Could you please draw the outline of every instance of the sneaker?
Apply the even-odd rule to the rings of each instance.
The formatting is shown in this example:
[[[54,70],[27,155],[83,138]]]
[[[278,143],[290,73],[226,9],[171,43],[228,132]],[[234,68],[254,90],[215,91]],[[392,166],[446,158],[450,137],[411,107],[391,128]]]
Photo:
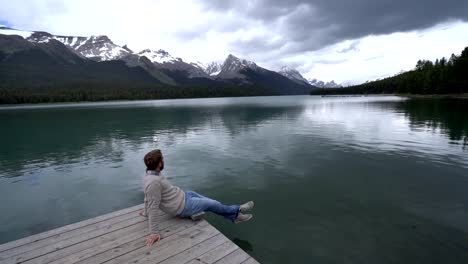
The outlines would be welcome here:
[[[245,203],[240,206],[240,210],[238,210],[242,213],[246,212],[250,210],[254,207],[254,202],[252,201],[248,201],[250,202]]]
[[[254,216],[251,214],[245,214],[239,213],[237,218],[234,221],[235,225],[236,224],[248,221]]]
[[[190,216],[191,220],[193,221],[197,221],[203,219],[203,218],[205,214],[205,212],[201,212]]]

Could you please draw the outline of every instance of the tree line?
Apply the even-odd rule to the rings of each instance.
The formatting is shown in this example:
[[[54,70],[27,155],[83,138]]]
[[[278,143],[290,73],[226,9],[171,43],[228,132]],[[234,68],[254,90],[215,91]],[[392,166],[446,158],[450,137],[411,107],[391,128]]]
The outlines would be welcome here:
[[[448,59],[444,57],[433,62],[429,60],[419,60],[413,70],[394,76],[378,80],[344,88],[331,88],[314,90],[310,93],[313,95],[344,94],[438,94],[455,94],[468,93],[468,47],[466,47],[459,56],[453,54]]]
[[[0,104],[48,103],[65,102],[99,101],[120,100],[170,99],[181,98],[227,97],[252,96],[270,95],[272,93],[261,87],[251,86],[169,86],[146,85],[140,84],[135,85],[129,84],[114,84],[94,82],[81,82],[73,84],[51,84],[41,85],[34,87],[29,86],[9,88],[0,88]]]

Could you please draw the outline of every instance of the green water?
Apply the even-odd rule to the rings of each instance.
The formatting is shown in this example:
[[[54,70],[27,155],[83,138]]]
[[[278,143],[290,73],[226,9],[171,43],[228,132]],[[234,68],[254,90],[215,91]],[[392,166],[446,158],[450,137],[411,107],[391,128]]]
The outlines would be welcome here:
[[[209,221],[250,254],[263,263],[468,263],[468,100],[407,100],[395,97],[326,98],[307,96],[223,98],[22,107],[4,107],[0,109],[0,243],[12,240],[137,204],[142,203],[141,178],[145,168],[142,159],[145,153],[154,148],[161,148],[165,156],[165,175],[175,184],[185,189],[191,189],[226,203],[237,203],[252,199],[256,202],[253,221],[236,226],[219,217],[210,216]]]

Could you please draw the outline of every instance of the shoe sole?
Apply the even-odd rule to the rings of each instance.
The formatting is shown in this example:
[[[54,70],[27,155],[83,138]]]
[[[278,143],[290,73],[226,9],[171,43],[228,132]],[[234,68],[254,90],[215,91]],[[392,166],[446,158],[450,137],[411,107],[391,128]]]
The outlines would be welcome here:
[[[249,221],[250,220],[253,218],[253,215],[249,215],[251,216],[247,219],[241,221],[239,220],[240,221],[236,220],[233,222],[236,224],[237,224]]]
[[[195,214],[191,216],[190,217],[191,220],[193,221],[197,221],[203,219],[205,215],[205,212],[202,212]]]
[[[255,204],[256,203],[252,202],[252,206],[248,208],[242,209],[244,208],[240,208],[240,212],[243,213],[247,212],[253,209]]]

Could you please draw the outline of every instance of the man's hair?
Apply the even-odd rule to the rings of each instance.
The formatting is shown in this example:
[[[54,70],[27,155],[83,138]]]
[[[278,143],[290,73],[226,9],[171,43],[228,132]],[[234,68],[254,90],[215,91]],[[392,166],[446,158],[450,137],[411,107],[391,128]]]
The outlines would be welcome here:
[[[161,161],[162,159],[162,152],[158,148],[147,153],[144,158],[144,162],[147,168],[147,170],[155,170]]]

